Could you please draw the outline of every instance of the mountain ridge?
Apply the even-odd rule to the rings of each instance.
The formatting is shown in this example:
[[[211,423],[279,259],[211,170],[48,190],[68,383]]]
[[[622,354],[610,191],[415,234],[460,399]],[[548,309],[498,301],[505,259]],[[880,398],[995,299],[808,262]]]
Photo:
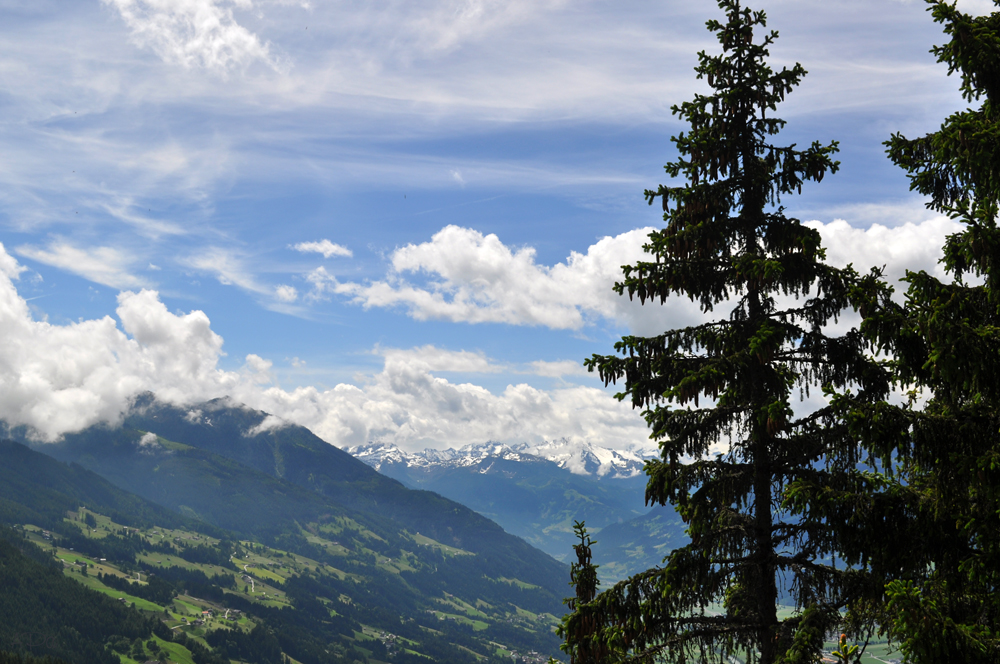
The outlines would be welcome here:
[[[350,447],[345,450],[377,470],[384,464],[405,464],[412,467],[446,466],[463,467],[478,465],[486,458],[496,458],[513,461],[528,462],[539,460],[549,461],[574,474],[594,477],[598,479],[629,479],[643,475],[644,462],[654,456],[651,452],[637,451],[633,449],[621,450],[586,443],[580,444],[561,439],[537,444],[525,443],[509,444],[490,441],[479,444],[468,444],[456,449],[452,448],[442,450],[430,448],[417,452],[407,452],[392,444],[376,442]]]
[[[558,641],[551,629],[562,609],[570,569],[470,509],[431,492],[410,490],[296,426],[260,427],[268,415],[224,400],[199,405],[201,414],[146,398],[125,416],[120,427],[98,426],[68,435],[59,443],[35,443],[32,450],[11,443],[6,454],[32,456],[33,462],[68,477],[85,470],[137,496],[270,547],[315,560],[329,571],[298,582],[312,588],[296,599],[322,613],[321,604],[353,597],[350,613],[363,623],[399,634],[414,622],[432,630],[421,643],[428,650],[440,641],[460,645],[470,638],[482,654],[491,640],[516,645],[519,651],[558,652]],[[38,510],[1,510],[13,522],[26,523],[56,519],[95,493],[58,496],[44,520]],[[20,473],[30,480],[45,478],[45,471]],[[310,592],[326,598],[319,604],[309,601]],[[330,496],[348,496],[351,500],[339,502]],[[108,507],[128,502],[121,496]],[[439,622],[458,621],[454,629]],[[468,635],[458,627],[475,626]]]

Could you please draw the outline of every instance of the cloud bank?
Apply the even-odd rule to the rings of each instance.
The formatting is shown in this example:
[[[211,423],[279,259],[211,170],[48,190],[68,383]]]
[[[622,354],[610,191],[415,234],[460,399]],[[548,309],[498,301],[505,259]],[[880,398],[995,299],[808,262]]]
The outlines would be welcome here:
[[[640,416],[602,390],[578,385],[549,391],[514,383],[498,394],[471,383],[453,383],[434,372],[494,373],[500,370],[481,353],[449,351],[432,347],[377,350],[384,359],[382,372],[361,378],[358,385],[340,384],[326,391],[311,387],[287,391],[271,384],[271,361],[251,354],[238,372],[220,369],[223,339],[212,330],[208,316],[200,310],[181,315],[169,312],[154,290],[124,291],[118,296],[117,321],[110,316],[63,325],[34,320],[14,284],[23,269],[0,244],[0,390],[0,417],[10,424],[31,426],[41,440],[56,440],[62,434],[100,422],[117,423],[134,395],[149,390],[165,401],[184,404],[227,395],[250,406],[275,414],[268,426],[279,426],[282,420],[306,426],[338,447],[385,439],[408,449],[491,440],[532,441],[566,437],[571,440],[600,440],[610,445],[643,443],[648,435]]]
[[[110,316],[61,325],[35,320],[14,284],[24,268],[0,246],[0,417],[13,425],[28,425],[45,441],[99,422],[116,423],[134,395],[149,390],[165,401],[184,404],[225,396],[275,415],[268,427],[287,421],[308,427],[330,443],[344,447],[381,439],[407,449],[461,445],[488,440],[541,442],[547,440],[596,441],[609,447],[648,446],[648,432],[639,414],[600,388],[568,383],[546,391],[522,382],[494,392],[471,382],[453,382],[439,373],[482,374],[517,373],[517,369],[498,364],[480,352],[454,351],[433,347],[375,349],[383,359],[382,371],[324,390],[310,386],[286,391],[272,382],[272,361],[250,353],[239,371],[220,369],[223,343],[204,312],[170,313],[154,290],[124,291],[118,295],[117,321]],[[644,328],[666,320],[672,328],[691,314],[688,300],[679,297],[662,306],[634,307],[608,290],[621,264],[637,259],[647,228],[605,239],[553,266],[538,265],[530,248],[508,248],[495,236],[448,226],[426,243],[402,247],[392,255],[392,278],[367,285],[335,284],[334,288],[366,306],[403,306],[411,316],[476,323],[484,321],[578,329],[597,316]],[[905,268],[935,272],[944,236],[959,229],[954,221],[938,218],[917,224],[857,230],[842,221],[810,223],[822,233],[833,264],[853,263],[860,269],[889,263],[888,275],[900,275]],[[566,361],[527,364],[526,373],[554,377],[579,374],[579,365]],[[404,280],[402,276],[425,275],[428,279],[419,286]]]
[[[484,235],[472,229],[448,225],[426,242],[397,248],[390,257],[387,277],[367,283],[340,283],[322,268],[310,275],[314,285],[314,296],[337,293],[364,307],[398,308],[416,319],[471,323],[498,323],[578,330],[602,318],[640,335],[656,334],[666,328],[696,324],[703,317],[696,304],[680,296],[663,305],[641,305],[613,292],[610,286],[621,278],[621,266],[649,258],[641,249],[652,228],[643,228],[599,240],[584,253],[574,252],[564,261],[551,266],[538,265],[534,248],[506,246],[495,234]],[[936,217],[917,224],[907,223],[895,227],[873,224],[867,229],[858,229],[839,219],[826,224],[815,220],[806,224],[820,232],[830,264],[842,267],[851,264],[861,273],[873,267],[886,267],[886,278],[895,285],[907,270],[924,270],[943,278],[944,273],[938,264],[945,235],[959,231],[961,225],[945,217]]]

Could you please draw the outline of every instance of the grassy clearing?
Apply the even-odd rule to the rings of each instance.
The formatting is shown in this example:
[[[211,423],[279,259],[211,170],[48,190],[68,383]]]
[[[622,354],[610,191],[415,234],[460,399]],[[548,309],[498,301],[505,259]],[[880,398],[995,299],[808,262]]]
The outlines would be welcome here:
[[[476,555],[471,552],[458,548],[449,546],[436,541],[419,533],[412,536],[414,541],[419,545],[432,547],[437,549],[447,556],[467,555]]]
[[[457,623],[471,626],[474,631],[482,631],[488,629],[489,624],[480,620],[475,620],[463,615],[451,613],[443,611],[429,610],[430,613],[442,621],[449,620],[453,621]]]
[[[435,598],[436,601],[456,609],[466,614],[467,615],[479,618],[488,618],[487,615],[461,599],[447,593],[445,599]]]
[[[539,586],[527,583],[514,578],[498,577],[498,581],[514,585],[519,588],[524,589],[534,589],[539,588]]]
[[[193,660],[191,652],[186,648],[178,644],[166,641],[154,635],[154,639],[161,649],[167,653],[168,660],[177,664],[195,664]]]
[[[64,574],[85,586],[115,599],[124,598],[128,604],[134,604],[137,609],[145,611],[153,611],[159,613],[163,613],[164,607],[121,591],[107,587],[94,576],[80,574],[72,570],[72,568],[65,568]]]

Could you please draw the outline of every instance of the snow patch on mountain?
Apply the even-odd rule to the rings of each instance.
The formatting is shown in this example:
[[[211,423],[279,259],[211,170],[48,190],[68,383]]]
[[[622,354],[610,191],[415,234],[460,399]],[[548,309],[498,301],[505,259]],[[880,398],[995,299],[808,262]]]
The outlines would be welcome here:
[[[645,460],[656,457],[651,451],[639,449],[616,450],[586,443],[580,444],[563,439],[536,444],[525,443],[510,445],[492,442],[466,445],[458,449],[427,449],[420,452],[406,452],[389,443],[373,443],[347,448],[349,453],[377,470],[381,470],[383,466],[399,464],[408,467],[468,467],[479,466],[488,468],[497,459],[526,463],[543,461],[549,461],[575,474],[612,479],[629,478],[642,474]]]

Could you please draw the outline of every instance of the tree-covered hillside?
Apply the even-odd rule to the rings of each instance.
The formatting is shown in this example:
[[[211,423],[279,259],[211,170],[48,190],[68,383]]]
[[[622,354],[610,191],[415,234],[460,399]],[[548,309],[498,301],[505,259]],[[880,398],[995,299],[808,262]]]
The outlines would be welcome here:
[[[92,592],[63,574],[63,565],[27,539],[22,532],[3,526],[0,530],[0,616],[0,649],[21,656],[48,656],[75,663],[116,664],[119,658],[104,645],[111,640],[146,641],[156,636],[170,638],[170,630],[159,621],[143,615],[112,598]]]
[[[392,662],[425,655],[444,661],[475,661],[510,652],[556,654],[558,642],[553,633],[566,576],[550,580],[548,588],[502,570],[531,564],[531,560],[503,561],[505,568],[493,567],[489,558],[399,527],[391,520],[337,506],[325,497],[209,453],[162,440],[130,445],[120,437],[105,443],[106,456],[88,455],[87,461],[145,478],[146,485],[169,484],[171,468],[184,477],[174,489],[192,505],[213,517],[241,506],[267,526],[264,530],[238,530],[254,519],[235,519],[233,531],[178,515],[137,496],[127,494],[94,473],[10,442],[0,445],[0,486],[17,488],[4,494],[6,519],[27,528],[30,538],[54,550],[70,577],[112,597],[122,596],[174,628],[200,618],[201,611],[239,609],[248,622],[211,624],[194,642],[223,652],[274,652],[274,647],[246,645],[244,634],[270,635],[279,651],[304,664],[371,659]],[[406,647],[382,649],[370,641],[386,640],[405,639]],[[247,494],[261,504],[248,506],[241,502]],[[228,502],[229,487],[237,489],[236,502]]]

